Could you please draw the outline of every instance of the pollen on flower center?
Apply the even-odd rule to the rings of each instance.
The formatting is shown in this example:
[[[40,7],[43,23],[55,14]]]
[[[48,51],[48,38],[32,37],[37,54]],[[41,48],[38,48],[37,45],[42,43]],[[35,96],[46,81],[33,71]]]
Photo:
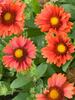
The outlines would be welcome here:
[[[49,94],[49,98],[52,98],[50,99],[54,100],[58,99],[59,95],[58,91],[56,89],[52,89]]]
[[[50,23],[53,25],[57,25],[59,23],[59,19],[57,17],[53,17],[50,19]]]
[[[4,19],[6,21],[12,20],[11,19],[12,16],[11,13],[7,12],[6,14],[5,12]]]
[[[18,58],[19,58],[23,57],[23,50],[21,49],[17,49],[15,52],[15,57]]]
[[[57,47],[57,51],[60,53],[64,53],[66,50],[66,46],[63,44],[59,44]]]

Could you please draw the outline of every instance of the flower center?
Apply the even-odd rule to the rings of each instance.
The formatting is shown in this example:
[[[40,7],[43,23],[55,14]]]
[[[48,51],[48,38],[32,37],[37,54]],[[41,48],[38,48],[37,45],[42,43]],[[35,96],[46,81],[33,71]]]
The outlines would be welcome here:
[[[11,11],[10,8],[8,12],[8,8],[7,10],[3,10],[1,14],[1,23],[8,26],[14,24],[15,23],[16,13],[15,11]]]
[[[50,23],[53,25],[57,25],[59,23],[59,19],[57,17],[53,17],[50,19]]]
[[[6,21],[12,20],[11,19],[12,16],[11,13],[7,12],[6,14],[5,12],[4,19]]]
[[[19,58],[23,57],[23,50],[21,49],[17,49],[15,52],[15,57],[18,58]]]
[[[59,94],[57,90],[56,89],[52,89],[49,94],[49,98],[52,98],[50,99],[55,100],[59,98]]]
[[[58,44],[57,49],[58,52],[61,53],[65,53],[66,49],[66,46],[63,44]]]

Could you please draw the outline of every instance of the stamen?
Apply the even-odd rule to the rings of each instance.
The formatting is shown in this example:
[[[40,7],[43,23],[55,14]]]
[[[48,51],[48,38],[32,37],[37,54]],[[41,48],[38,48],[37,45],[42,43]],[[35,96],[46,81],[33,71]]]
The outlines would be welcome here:
[[[63,44],[59,44],[57,47],[57,51],[60,53],[65,53],[66,49],[66,46]]]
[[[54,100],[58,99],[59,95],[58,91],[56,89],[52,89],[49,94],[49,98],[52,98],[50,99]]]
[[[53,17],[50,19],[50,23],[53,25],[57,25],[59,23],[59,19],[57,17]]]
[[[19,58],[23,57],[23,50],[21,49],[17,49],[15,52],[15,57],[18,58]]]
[[[12,16],[11,13],[7,12],[6,14],[5,12],[4,19],[6,21],[12,20],[11,19]]]

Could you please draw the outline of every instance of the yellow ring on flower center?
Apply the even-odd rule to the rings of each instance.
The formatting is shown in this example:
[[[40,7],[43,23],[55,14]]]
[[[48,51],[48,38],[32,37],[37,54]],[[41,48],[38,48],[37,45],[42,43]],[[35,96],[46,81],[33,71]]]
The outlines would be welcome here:
[[[50,23],[53,25],[57,25],[59,23],[59,19],[57,17],[53,17],[50,19]]]
[[[21,58],[23,55],[23,50],[21,49],[17,49],[15,52],[15,57],[17,58]]]
[[[58,91],[56,89],[52,89],[49,94],[49,97],[54,100],[58,99],[59,95]]]
[[[12,13],[7,12],[6,14],[5,12],[4,19],[5,21],[9,21],[10,20],[12,15],[10,14]]]
[[[66,46],[63,44],[59,44],[57,47],[57,51],[60,53],[64,53],[66,50]]]

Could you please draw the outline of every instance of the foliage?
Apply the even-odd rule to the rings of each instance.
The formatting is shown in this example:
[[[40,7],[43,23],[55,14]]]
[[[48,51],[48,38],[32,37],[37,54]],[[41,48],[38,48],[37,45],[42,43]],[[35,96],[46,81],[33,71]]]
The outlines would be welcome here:
[[[37,48],[37,54],[36,58],[33,63],[32,66],[32,68],[25,72],[22,72],[18,73],[14,70],[12,70],[6,69],[2,63],[2,59],[3,53],[2,51],[5,46],[9,41],[11,39],[15,36],[13,35],[9,37],[1,38],[0,39],[0,70],[0,95],[2,96],[11,95],[17,93],[17,95],[11,100],[35,100],[35,96],[37,93],[41,93],[44,88],[47,84],[47,80],[52,74],[57,72],[66,73],[70,66],[73,67],[75,67],[71,65],[75,62],[73,58],[71,61],[69,61],[64,65],[60,68],[57,68],[55,65],[51,64],[47,64],[45,60],[42,56],[41,53],[41,48],[45,46],[46,42],[44,38],[45,34],[46,33],[43,33],[38,29],[34,23],[34,19],[37,13],[39,13],[41,9],[41,6],[38,0],[23,0],[23,2],[25,2],[27,6],[25,12],[26,19],[25,20],[25,26],[23,34],[23,35],[32,39]],[[71,19],[72,22],[75,23],[75,6],[75,0],[58,0],[55,4],[59,5],[65,8],[66,11],[70,12],[72,16]],[[72,41],[75,46],[75,24],[74,25],[72,29],[71,34],[69,36],[72,40]],[[54,3],[49,1],[48,3]],[[75,100],[75,98],[72,99]],[[73,55],[75,58],[74,54]]]

